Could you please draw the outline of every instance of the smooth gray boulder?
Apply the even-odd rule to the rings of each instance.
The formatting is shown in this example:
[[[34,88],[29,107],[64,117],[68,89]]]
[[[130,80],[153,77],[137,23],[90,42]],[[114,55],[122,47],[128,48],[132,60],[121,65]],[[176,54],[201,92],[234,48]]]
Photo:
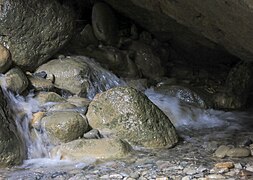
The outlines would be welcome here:
[[[74,25],[74,16],[72,10],[67,6],[61,4],[57,1],[46,0],[42,1],[38,0],[2,0],[0,3],[1,8],[0,15],[0,42],[10,49],[14,63],[24,69],[34,70],[38,66],[46,61],[64,45],[69,40],[73,33]]]
[[[26,152],[24,143],[19,134],[16,127],[15,122],[11,115],[10,108],[7,104],[6,100],[4,97],[2,90],[0,88],[0,125],[1,123],[0,130],[0,167],[12,166],[17,165],[22,163],[26,156]]]
[[[90,124],[92,128],[98,129],[103,135],[106,134],[118,136],[120,138],[136,145],[141,145],[150,148],[173,147],[178,141],[178,137],[174,127],[167,116],[145,96],[145,95],[131,87],[117,87],[111,89],[107,91],[96,95],[93,100],[90,104],[86,115]]]

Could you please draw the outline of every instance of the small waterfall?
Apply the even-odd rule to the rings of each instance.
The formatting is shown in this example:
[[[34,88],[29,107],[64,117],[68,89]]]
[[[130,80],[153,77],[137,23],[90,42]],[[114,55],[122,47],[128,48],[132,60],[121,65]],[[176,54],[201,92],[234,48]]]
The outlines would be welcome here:
[[[30,131],[30,122],[33,117],[33,113],[38,111],[40,110],[38,102],[34,99],[33,100],[33,95],[31,92],[28,96],[24,97],[23,97],[19,95],[15,95],[11,92],[6,89],[6,85],[5,81],[4,76],[1,76],[0,79],[1,83],[1,87],[6,98],[8,102],[8,107],[11,109],[13,118],[15,120],[17,128],[25,143],[27,150],[28,159],[36,158],[40,157],[44,157],[47,155],[47,151],[44,145],[40,136],[36,135],[37,136],[32,139]]]
[[[126,84],[123,80],[119,79],[116,75],[100,66],[100,64],[99,64],[92,59],[90,58],[85,58],[81,57],[82,61],[84,61],[89,67],[91,71],[90,72],[88,81],[89,83],[89,89],[87,90],[88,94],[87,93],[87,98],[92,99],[96,94],[107,90],[114,87],[121,86],[125,86]]]
[[[153,89],[147,89],[145,92],[146,96],[157,106],[169,117],[173,124],[177,129],[200,129],[217,128],[221,128],[225,127],[231,129],[237,129],[241,128],[236,119],[242,115],[234,113],[221,111],[210,109],[201,109],[181,102],[177,98],[155,92]]]

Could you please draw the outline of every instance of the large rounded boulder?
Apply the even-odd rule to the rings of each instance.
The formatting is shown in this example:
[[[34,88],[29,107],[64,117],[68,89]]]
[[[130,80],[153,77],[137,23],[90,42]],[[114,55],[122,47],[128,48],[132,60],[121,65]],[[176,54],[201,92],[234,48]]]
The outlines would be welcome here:
[[[3,167],[15,165],[22,163],[22,162],[25,157],[25,147],[23,142],[19,135],[15,122],[11,116],[9,111],[10,107],[7,106],[6,99],[5,99],[1,89],[0,90],[0,125],[1,123],[0,130],[0,167]]]
[[[90,125],[94,128],[99,129],[102,134],[105,133],[113,134],[135,145],[139,145],[150,148],[172,147],[178,142],[178,138],[175,129],[173,125],[165,114],[156,106],[142,93],[130,87],[117,87],[96,95],[93,100],[90,104],[88,109],[87,116]]]
[[[0,2],[1,9],[0,14],[0,42],[10,49],[13,61],[19,66],[25,69],[34,69],[47,60],[65,44],[69,40],[73,33],[74,25],[74,17],[71,8],[61,4],[57,1],[45,0],[46,1],[34,0],[4,0]]]
[[[107,71],[100,66],[91,59],[84,56],[73,56],[60,59],[55,59],[48,62],[39,67],[36,71],[37,74],[41,72],[46,73],[47,77],[53,77],[54,81],[54,86],[60,89],[65,90],[73,94],[85,97],[86,96],[92,98],[95,94],[99,92],[104,91],[121,83],[123,83],[117,77],[108,71]]]

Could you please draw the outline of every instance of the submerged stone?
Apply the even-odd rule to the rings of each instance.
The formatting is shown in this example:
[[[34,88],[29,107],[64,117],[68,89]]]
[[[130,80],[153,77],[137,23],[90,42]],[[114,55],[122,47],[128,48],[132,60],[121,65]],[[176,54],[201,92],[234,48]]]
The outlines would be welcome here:
[[[121,138],[126,140],[131,143],[151,148],[172,147],[178,142],[178,138],[174,127],[167,116],[157,107],[142,93],[132,88],[128,87],[117,87],[96,95],[92,102],[90,103],[87,114],[88,121],[92,128],[98,129],[102,134],[105,133],[113,134]]]

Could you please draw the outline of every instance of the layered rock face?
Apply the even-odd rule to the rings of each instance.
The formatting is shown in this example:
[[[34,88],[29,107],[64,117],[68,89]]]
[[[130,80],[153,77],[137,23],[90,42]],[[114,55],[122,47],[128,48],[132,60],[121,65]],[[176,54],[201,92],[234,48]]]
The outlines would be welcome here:
[[[203,45],[212,49],[217,49],[217,44],[223,47],[231,53],[239,57],[244,60],[253,60],[253,39],[252,35],[253,25],[252,19],[253,13],[253,5],[252,1],[246,0],[239,1],[237,0],[224,1],[216,0],[212,1],[192,0],[185,1],[169,0],[132,0],[128,1],[106,0],[112,7],[135,21],[142,26],[161,38],[167,40],[173,40],[180,44],[185,48],[193,50],[200,45]]]
[[[19,135],[16,127],[15,122],[10,115],[9,108],[7,108],[7,104],[3,94],[2,90],[0,90],[0,125],[1,123],[0,130],[0,167],[4,167],[19,164],[22,162],[25,157],[25,147],[22,140]]]
[[[0,14],[0,42],[10,49],[14,63],[24,69],[34,69],[47,60],[65,44],[72,35],[74,26],[74,17],[70,8],[62,5],[56,1],[52,1],[48,0],[44,1],[34,0],[25,1],[21,0],[4,0],[0,2],[1,7]]]

